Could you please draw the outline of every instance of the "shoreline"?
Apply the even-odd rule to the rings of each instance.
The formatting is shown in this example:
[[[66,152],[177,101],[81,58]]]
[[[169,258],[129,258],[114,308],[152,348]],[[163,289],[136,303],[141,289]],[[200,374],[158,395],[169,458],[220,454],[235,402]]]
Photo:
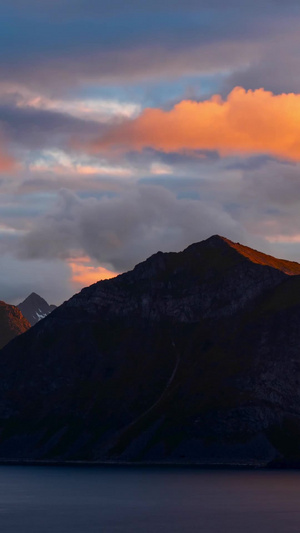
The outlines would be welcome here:
[[[202,470],[277,470],[281,469],[288,470],[300,470],[300,464],[270,463],[212,463],[190,462],[164,462],[160,461],[154,462],[132,461],[86,461],[82,460],[74,461],[49,460],[17,459],[1,459],[0,461],[0,466],[37,466],[46,467],[50,466],[61,467],[86,467],[95,468],[112,467],[149,468],[153,467],[170,468],[190,468]]]

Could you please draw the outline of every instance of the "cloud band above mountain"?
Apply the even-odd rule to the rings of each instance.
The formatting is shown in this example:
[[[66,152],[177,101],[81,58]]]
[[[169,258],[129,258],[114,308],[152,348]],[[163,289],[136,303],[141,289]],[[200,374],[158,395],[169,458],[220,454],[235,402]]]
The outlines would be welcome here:
[[[300,94],[284,94],[276,95],[263,89],[245,91],[242,87],[236,87],[224,101],[218,94],[207,100],[198,102],[183,100],[168,111],[157,108],[147,108],[135,119],[125,121],[121,124],[114,126],[91,146],[93,151],[104,151],[108,149],[127,150],[140,150],[149,147],[166,152],[204,150],[217,150],[223,156],[235,154],[267,153],[282,158],[300,161]]]

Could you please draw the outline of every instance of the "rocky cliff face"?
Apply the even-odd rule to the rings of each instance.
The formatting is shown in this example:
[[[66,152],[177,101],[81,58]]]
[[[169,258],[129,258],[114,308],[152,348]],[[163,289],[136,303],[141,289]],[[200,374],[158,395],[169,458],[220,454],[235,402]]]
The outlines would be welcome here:
[[[8,304],[0,300],[0,349],[4,346],[15,337],[26,331],[30,328],[30,324],[28,322],[17,307]]]
[[[113,279],[94,284],[73,297],[25,334],[11,342],[0,354],[0,458],[24,458],[66,460],[94,460],[264,464],[274,461],[300,462],[300,291],[300,265],[270,257],[215,235],[178,253],[157,253],[132,271]]]

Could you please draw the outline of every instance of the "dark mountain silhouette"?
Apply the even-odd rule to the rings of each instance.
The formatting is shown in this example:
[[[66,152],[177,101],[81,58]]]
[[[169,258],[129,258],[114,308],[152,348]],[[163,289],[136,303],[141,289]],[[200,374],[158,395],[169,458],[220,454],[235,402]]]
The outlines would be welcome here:
[[[17,307],[8,304],[0,300],[0,349],[4,346],[10,341],[17,336],[26,331],[30,328],[30,324],[28,322]]]
[[[180,253],[158,253],[128,272],[113,279],[99,282],[81,291],[24,334],[14,340],[0,352],[0,458],[69,460],[176,462],[239,464],[300,463],[300,264],[277,259],[214,235],[208,240],[192,245]]]
[[[54,305],[50,305],[41,297],[37,294],[33,292],[22,302],[16,306],[19,308],[23,315],[29,322],[32,325],[36,324],[40,320],[44,318],[53,311],[57,307]]]

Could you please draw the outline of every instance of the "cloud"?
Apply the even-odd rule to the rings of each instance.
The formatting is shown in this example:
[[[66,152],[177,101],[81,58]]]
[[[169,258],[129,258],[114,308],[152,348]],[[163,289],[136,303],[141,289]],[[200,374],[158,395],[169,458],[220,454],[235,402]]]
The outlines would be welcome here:
[[[1,211],[1,217],[8,227],[24,230],[12,234],[4,228],[5,235],[1,236],[1,251],[17,255],[15,259],[20,273],[29,263],[32,267],[32,287],[40,274],[40,266],[55,261],[68,269],[69,282],[61,290],[61,279],[50,278],[44,286],[58,295],[57,284],[65,297],[102,277],[127,270],[157,251],[178,251],[215,233],[220,234],[276,256],[300,260],[299,236],[300,232],[299,189],[300,163],[291,163],[259,157],[247,161],[231,158],[208,163],[200,161],[198,169],[194,167],[194,177],[157,175],[152,177],[160,185],[124,184],[115,190],[114,195],[91,190],[88,197],[68,190],[62,190],[52,198],[51,202],[24,225],[23,220],[16,219],[20,211],[17,204],[14,217]],[[28,206],[40,204],[39,196],[28,197]],[[15,288],[19,290],[22,284],[21,279]],[[199,172],[203,164],[205,168],[203,172]]]
[[[2,144],[2,168],[5,162],[7,170],[12,159],[7,155],[4,159],[4,150],[8,142],[4,143],[4,136],[16,148],[23,151],[20,156],[24,158],[24,149],[33,151],[57,148],[61,150],[72,151],[72,139],[78,137],[89,142],[98,134],[99,130],[105,130],[108,124],[118,123],[121,119],[135,117],[141,105],[120,101],[116,98],[111,99],[95,98],[66,98],[60,100],[48,97],[44,94],[32,91],[21,85],[0,82],[0,135],[3,131],[3,138],[0,136],[0,148]]]
[[[242,239],[242,231],[230,216],[216,206],[209,206],[199,200],[179,199],[170,191],[158,186],[135,185],[116,197],[90,198],[82,199],[67,190],[61,191],[59,202],[51,212],[32,223],[32,230],[19,240],[18,248],[19,258],[27,259],[48,258],[59,258],[63,260],[70,260],[79,255],[89,256],[105,269],[116,272],[121,272],[129,269],[160,249],[164,251],[179,251],[193,242],[197,242],[215,233],[223,233],[232,238]]]
[[[66,115],[85,121],[98,122],[107,122],[116,117],[131,118],[138,114],[140,110],[140,106],[132,102],[124,101],[120,101],[116,98],[106,98],[70,97],[58,99],[30,89],[22,84],[0,82],[0,99],[7,104],[13,104],[18,108],[28,110],[32,109]]]
[[[0,148],[0,173],[12,173],[17,170],[17,161],[10,155],[1,147]]]
[[[287,94],[275,95],[263,89],[245,91],[242,87],[236,87],[224,102],[218,94],[208,100],[200,102],[188,101],[182,101],[169,111],[148,108],[137,118],[112,128],[92,145],[94,151],[114,148],[124,150],[141,150],[148,147],[167,152],[195,150],[217,150],[221,155],[238,154],[264,153],[294,160],[300,160],[300,94]]]
[[[69,259],[67,262],[72,272],[71,281],[76,286],[80,288],[88,286],[101,280],[110,279],[116,276],[117,272],[113,272],[103,267],[95,266],[91,260],[88,256]]]
[[[284,70],[280,84],[289,89],[289,80],[297,81],[299,59],[291,64],[289,59],[294,55],[296,59],[299,42],[299,3],[292,1],[283,2],[272,0],[243,1],[243,5],[237,0],[226,2],[217,0],[162,2],[151,0],[146,2],[135,0],[129,3],[118,0],[109,3],[102,1],[48,1],[28,0],[25,4],[20,0],[15,0],[8,6],[0,5],[0,48],[5,51],[0,58],[1,80],[22,84],[35,90],[42,90],[52,97],[50,101],[45,98],[36,104],[58,109],[67,108],[76,116],[85,111],[76,106],[75,89],[113,84],[126,86],[161,83],[166,93],[172,79],[177,81],[183,95],[181,82],[185,77],[194,76],[199,78],[212,74],[230,78],[225,90],[231,87],[236,75],[242,85],[243,73],[259,65],[259,77],[268,82],[265,88],[273,88],[272,82]],[[269,64],[273,64],[271,76],[262,74],[269,71]],[[197,89],[205,80],[197,79]],[[128,107],[124,106],[125,113],[134,111]],[[91,101],[88,107],[91,112],[94,105]]]
[[[240,68],[235,69],[224,79],[223,84],[222,93],[228,94],[231,89],[236,86],[242,86],[248,89],[255,89],[259,87],[263,87],[277,94],[293,92],[300,93],[300,79],[298,74],[300,67],[300,59],[298,51],[300,39],[299,36],[299,22],[295,25],[288,23],[288,27],[281,29],[281,39],[275,29],[274,33],[278,37],[262,47],[256,57],[247,62]]]
[[[61,150],[55,150],[45,150],[40,153],[40,158],[29,164],[29,169],[32,174],[51,173],[57,177],[62,176],[69,176],[73,174],[73,176],[97,176],[121,178],[128,178],[133,176],[133,169],[127,166],[118,166],[109,164],[105,161],[81,160],[74,154],[72,156]]]
[[[42,149],[56,147],[62,148],[70,145],[70,138],[77,135],[81,138],[89,140],[93,138],[101,127],[98,123],[91,120],[81,120],[66,114],[45,110],[36,109],[27,107],[23,108],[17,107],[12,104],[0,104],[1,129],[11,142],[22,148],[37,149]]]
[[[0,45],[5,52],[0,58],[2,80],[24,82],[31,87],[43,87],[53,91],[93,82],[123,81],[131,83],[133,79],[138,80],[179,77],[183,74],[223,71],[241,68],[260,56],[266,42],[273,40],[272,31],[280,35],[284,21],[288,20],[290,27],[298,24],[297,13],[291,18],[292,7],[287,8],[287,1],[279,6],[271,0],[265,0],[263,10],[260,2],[243,1],[242,10],[239,2],[203,1],[175,2],[143,1],[125,2],[118,0],[111,2],[71,2],[67,0],[47,2],[26,1],[26,7],[16,0],[9,8],[4,5],[0,6],[0,18],[1,22]],[[281,41],[288,35],[286,31]]]
[[[275,254],[300,257],[299,164],[293,162],[299,160],[299,94],[281,94],[287,92],[300,93],[299,58],[300,30],[300,0],[166,0],[113,0],[106,2],[99,0],[12,0],[0,3],[0,71],[0,173],[1,194],[0,215],[0,277],[2,297],[12,294],[19,300],[29,291],[56,291],[54,301],[70,295],[78,286],[94,281],[103,271],[118,272],[127,269],[157,250],[178,250],[213,233],[220,233]],[[93,149],[105,149],[104,157],[80,149],[93,145]],[[19,256],[4,263],[3,256],[15,253]],[[120,143],[126,151],[120,154],[113,150]],[[223,98],[209,100],[210,95],[219,92]],[[77,259],[84,254],[91,259],[89,263]],[[237,85],[253,91],[232,90]],[[5,174],[15,171],[13,179]],[[144,106],[155,108],[141,112]],[[18,169],[15,159],[23,163]],[[70,190],[58,192],[63,187]]]
[[[300,234],[289,235],[285,235],[277,234],[277,235],[269,237],[267,237],[267,240],[272,243],[274,242],[275,243],[279,242],[280,243],[295,243],[299,244],[300,242]]]
[[[16,172],[20,167],[20,165],[15,157],[11,153],[9,148],[7,139],[4,136],[2,131],[0,129],[0,174],[11,174]],[[3,124],[1,124],[1,129],[3,130]]]
[[[12,304],[16,305],[24,299],[32,292],[36,292],[46,299],[50,303],[58,304],[62,303],[63,299],[71,297],[74,292],[74,284],[70,282],[70,270],[67,264],[56,260],[51,261],[37,260],[19,261],[18,259],[7,254],[1,254],[0,261],[0,299]]]

